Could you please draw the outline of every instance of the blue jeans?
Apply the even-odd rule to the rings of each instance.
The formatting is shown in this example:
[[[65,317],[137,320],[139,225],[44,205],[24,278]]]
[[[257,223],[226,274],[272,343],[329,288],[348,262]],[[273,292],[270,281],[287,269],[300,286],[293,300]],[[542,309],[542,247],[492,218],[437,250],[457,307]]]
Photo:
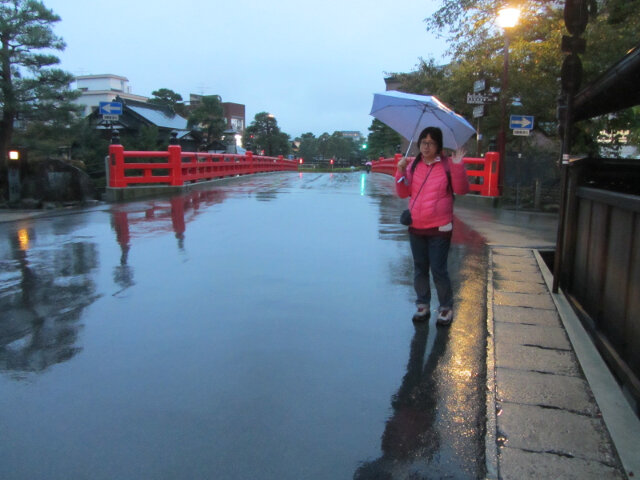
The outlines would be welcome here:
[[[429,278],[429,269],[432,275],[438,297],[440,308],[453,308],[453,294],[447,266],[448,254],[451,240],[451,236],[425,236],[409,233],[410,243],[414,264],[414,287],[417,296],[416,305],[423,304],[429,306],[431,299],[431,292]]]

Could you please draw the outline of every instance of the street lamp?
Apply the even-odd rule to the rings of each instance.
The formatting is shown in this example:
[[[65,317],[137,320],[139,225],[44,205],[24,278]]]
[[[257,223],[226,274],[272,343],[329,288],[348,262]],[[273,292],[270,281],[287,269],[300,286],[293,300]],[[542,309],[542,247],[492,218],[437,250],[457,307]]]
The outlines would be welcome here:
[[[508,29],[513,27],[517,24],[520,13],[520,9],[509,7],[499,9],[497,20],[497,25],[504,29],[504,47],[503,54],[504,60],[501,90],[500,109],[500,127],[498,141],[498,146],[500,162],[499,175],[499,184],[500,192],[504,194],[503,190],[505,181],[506,147],[506,118],[507,114],[506,110],[508,82],[509,50],[509,38]]]
[[[267,148],[268,150],[267,155],[270,156],[272,155],[272,136],[271,138],[273,127],[272,122],[275,117],[276,116],[268,112],[266,120],[267,140]]]

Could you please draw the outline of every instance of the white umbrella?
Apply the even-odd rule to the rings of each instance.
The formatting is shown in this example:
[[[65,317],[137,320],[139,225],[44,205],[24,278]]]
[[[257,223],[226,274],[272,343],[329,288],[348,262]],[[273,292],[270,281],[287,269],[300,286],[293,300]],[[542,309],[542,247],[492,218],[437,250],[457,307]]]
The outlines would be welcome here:
[[[387,92],[374,94],[373,104],[370,114],[393,129],[409,141],[408,153],[412,143],[423,129],[430,126],[439,127],[443,133],[443,147],[454,149],[462,146],[476,132],[468,121],[445,105],[436,96],[426,96],[394,91]]]

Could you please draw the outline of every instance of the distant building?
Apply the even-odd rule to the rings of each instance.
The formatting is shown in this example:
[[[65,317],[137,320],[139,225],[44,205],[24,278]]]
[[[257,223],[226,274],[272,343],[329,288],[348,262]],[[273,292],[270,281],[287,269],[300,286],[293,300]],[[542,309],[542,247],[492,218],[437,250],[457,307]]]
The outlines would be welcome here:
[[[402,83],[397,77],[393,76],[389,77],[384,78],[386,89],[384,90],[389,91],[401,91]]]
[[[125,77],[111,74],[103,74],[99,75],[88,75],[75,77],[76,89],[81,92],[81,96],[74,103],[84,106],[84,116],[91,114],[93,109],[98,107],[100,102],[112,102],[117,97],[127,100],[132,100],[140,102],[147,102],[148,98],[143,96],[132,94],[129,84],[129,80]]]
[[[222,104],[224,117],[227,123],[227,127],[233,130],[237,133],[241,135],[244,133],[245,127],[245,105],[236,103],[228,102],[223,102]]]
[[[225,119],[227,128],[233,130],[239,135],[243,134],[246,126],[245,109],[245,105],[231,102],[224,102],[220,101],[223,109],[223,118]],[[201,102],[203,95],[194,94],[190,94],[189,100],[190,108],[194,108],[197,104]]]

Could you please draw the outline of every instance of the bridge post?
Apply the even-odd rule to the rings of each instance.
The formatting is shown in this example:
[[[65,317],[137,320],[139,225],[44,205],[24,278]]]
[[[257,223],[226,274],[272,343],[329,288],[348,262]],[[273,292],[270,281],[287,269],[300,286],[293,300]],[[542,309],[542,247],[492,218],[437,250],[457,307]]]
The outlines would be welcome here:
[[[171,186],[183,186],[182,163],[181,147],[178,143],[176,132],[172,132],[171,137],[170,144],[168,148],[168,158],[170,169],[170,174],[171,178],[170,183]]]
[[[498,183],[499,164],[501,160],[498,152],[487,152],[485,156],[484,179],[483,186],[481,194],[484,196],[499,196],[500,194]]]
[[[124,178],[124,147],[120,143],[120,138],[117,129],[113,134],[109,148],[109,160],[108,164],[109,168],[109,187],[126,187],[126,182]]]

